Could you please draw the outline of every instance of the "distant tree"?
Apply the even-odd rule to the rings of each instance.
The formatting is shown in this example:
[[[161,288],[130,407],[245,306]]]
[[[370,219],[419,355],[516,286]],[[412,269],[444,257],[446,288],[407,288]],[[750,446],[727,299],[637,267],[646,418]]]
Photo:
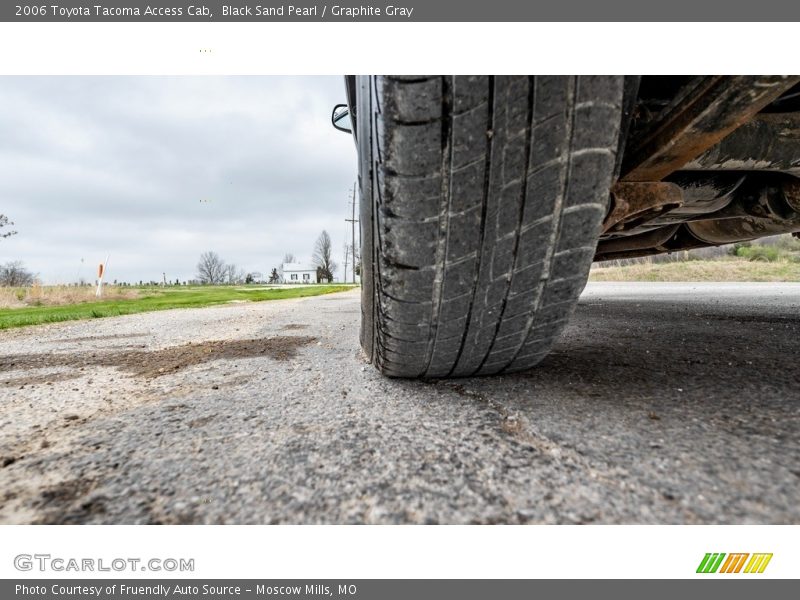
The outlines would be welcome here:
[[[239,269],[235,264],[224,265],[224,282],[230,285],[240,284],[244,282],[246,278],[246,274],[243,269]]]
[[[284,276],[284,272],[283,265],[289,263],[295,263],[297,260],[293,253],[285,253],[282,263],[279,265],[278,270],[280,281],[283,281]]]
[[[197,279],[203,284],[215,285],[224,283],[228,274],[227,267],[223,260],[214,252],[209,251],[202,254],[199,262],[197,266]]]
[[[24,267],[22,261],[12,261],[0,266],[0,286],[9,287],[28,287],[34,284],[36,280],[36,276]]]
[[[323,230],[316,241],[313,254],[313,263],[317,268],[317,276],[318,282],[324,281],[333,282],[333,273],[337,270],[337,265],[332,257],[332,244],[331,239],[327,231]]]
[[[280,283],[281,277],[278,272],[278,268],[273,268],[271,274],[269,278],[269,283],[271,284],[275,284]]]
[[[6,215],[0,214],[0,239],[6,238],[16,234],[17,232],[12,230],[3,232],[3,228],[10,227],[14,225],[14,223],[10,221]]]
[[[351,244],[353,258],[354,270],[355,275],[360,277],[361,273],[361,261],[360,250],[358,246],[353,247]]]
[[[245,280],[245,284],[252,284],[256,281],[255,280],[252,273],[248,273],[246,276]]]

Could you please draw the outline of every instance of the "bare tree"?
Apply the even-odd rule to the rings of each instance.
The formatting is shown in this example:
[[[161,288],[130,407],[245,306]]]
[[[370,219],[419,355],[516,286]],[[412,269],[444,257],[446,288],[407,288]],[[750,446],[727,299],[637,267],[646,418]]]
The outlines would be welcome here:
[[[203,284],[209,284],[213,285],[217,284],[224,283],[228,274],[227,267],[223,260],[214,252],[209,251],[202,254],[199,262],[197,266],[197,279]]]
[[[0,266],[0,286],[13,287],[28,287],[34,284],[37,276],[25,269],[21,261],[13,261]]]
[[[283,265],[289,263],[296,263],[296,258],[294,254],[289,252],[284,255],[282,263],[278,266],[278,272],[281,283],[284,278],[284,272]]]
[[[6,227],[10,227],[14,225],[14,224],[6,215],[0,214],[0,239],[6,238],[16,234],[17,232],[12,230],[3,232],[2,229]]]
[[[318,281],[325,280],[329,282],[333,282],[333,273],[337,270],[337,265],[332,257],[332,241],[327,231],[323,230],[316,241],[313,256],[313,264],[317,267]]]
[[[356,247],[353,252],[354,270],[353,272],[356,277],[360,277],[361,275],[362,263],[360,253],[358,247]],[[355,276],[352,281],[355,283]]]
[[[226,264],[224,267],[224,282],[230,285],[239,284],[245,281],[246,277],[246,273],[244,270],[240,269],[234,264]]]

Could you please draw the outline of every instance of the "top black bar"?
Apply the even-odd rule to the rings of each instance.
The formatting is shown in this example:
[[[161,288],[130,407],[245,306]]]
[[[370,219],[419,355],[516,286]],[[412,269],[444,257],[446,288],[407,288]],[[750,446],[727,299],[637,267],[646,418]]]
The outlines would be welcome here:
[[[400,0],[396,3],[344,0],[337,2],[315,2],[311,0],[299,0],[289,3],[275,1],[227,3],[221,1],[149,3],[135,0],[76,0],[28,2],[4,2],[0,3],[0,22],[58,22],[62,21],[95,22],[310,22],[318,21],[417,22],[656,22],[664,21],[683,22],[783,22],[800,20],[800,3],[791,3],[784,0],[761,0],[757,2],[741,0],[650,0],[560,0],[533,2],[529,0]]]

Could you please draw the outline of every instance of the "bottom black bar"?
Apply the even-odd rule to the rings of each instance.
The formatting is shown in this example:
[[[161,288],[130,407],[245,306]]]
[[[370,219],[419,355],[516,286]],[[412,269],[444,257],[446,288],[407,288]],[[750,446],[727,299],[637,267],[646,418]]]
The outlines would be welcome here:
[[[323,600],[329,598],[340,600],[436,600],[450,599],[479,600],[533,600],[558,594],[576,598],[597,598],[610,594],[619,599],[629,598],[642,600],[706,598],[712,593],[727,600],[753,599],[757,593],[762,597],[797,597],[798,582],[794,580],[758,579],[754,576],[748,577],[710,575],[690,580],[374,580],[262,580],[255,579],[195,580],[190,579],[134,580],[74,579],[0,580],[0,598],[67,600],[99,599],[106,600],[142,600],[203,598],[211,600],[280,598],[298,600]]]

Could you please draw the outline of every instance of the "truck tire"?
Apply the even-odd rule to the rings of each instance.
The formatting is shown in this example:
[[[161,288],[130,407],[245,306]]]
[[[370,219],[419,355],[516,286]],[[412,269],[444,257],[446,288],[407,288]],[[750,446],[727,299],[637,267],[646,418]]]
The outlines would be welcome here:
[[[495,374],[528,369],[542,361],[565,326],[587,279],[608,201],[615,166],[622,108],[623,76],[471,77],[367,77],[357,78],[356,111],[362,242],[362,346],[370,361],[387,376],[436,378]]]

